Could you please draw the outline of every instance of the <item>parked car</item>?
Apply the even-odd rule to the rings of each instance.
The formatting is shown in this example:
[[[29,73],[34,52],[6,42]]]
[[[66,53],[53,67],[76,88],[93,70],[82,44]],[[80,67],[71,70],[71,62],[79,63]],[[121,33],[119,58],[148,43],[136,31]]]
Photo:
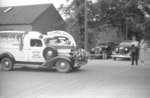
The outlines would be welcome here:
[[[114,49],[113,53],[112,51],[112,56],[113,60],[116,60],[118,58],[123,58],[130,59],[130,52],[132,41],[133,40],[126,40],[122,42]]]
[[[111,57],[112,53],[112,52],[117,44],[113,42],[108,42],[104,43],[100,43],[97,45],[95,46],[97,47],[92,48],[90,52],[91,53],[91,57],[98,58],[106,59]]]
[[[74,39],[69,33],[62,31],[51,31],[46,34],[45,35],[39,32],[35,31],[0,31],[0,63],[2,70],[9,71],[9,70],[13,70],[14,66],[14,64],[19,63],[30,63],[34,64],[35,63],[42,64],[41,67],[48,68],[56,69],[59,72],[68,72],[71,70],[77,69],[81,67],[81,65],[83,65],[87,63],[87,60],[86,53],[83,49],[81,52],[81,49],[76,49],[76,43]]]

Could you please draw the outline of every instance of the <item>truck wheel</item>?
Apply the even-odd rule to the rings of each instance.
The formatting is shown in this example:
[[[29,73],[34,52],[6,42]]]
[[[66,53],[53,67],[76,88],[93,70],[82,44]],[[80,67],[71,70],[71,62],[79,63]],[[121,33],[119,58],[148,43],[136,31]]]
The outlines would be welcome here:
[[[57,59],[56,66],[56,70],[59,72],[66,73],[70,71],[71,67],[70,62],[66,60],[62,59],[58,60]]]
[[[45,60],[48,60],[56,56],[57,56],[57,50],[51,47],[46,47],[48,48],[45,48],[43,52],[43,56]]]
[[[1,59],[1,64],[0,62],[1,66],[1,69],[5,71],[9,71],[13,69],[14,62],[13,61],[13,60],[8,57],[5,57]]]

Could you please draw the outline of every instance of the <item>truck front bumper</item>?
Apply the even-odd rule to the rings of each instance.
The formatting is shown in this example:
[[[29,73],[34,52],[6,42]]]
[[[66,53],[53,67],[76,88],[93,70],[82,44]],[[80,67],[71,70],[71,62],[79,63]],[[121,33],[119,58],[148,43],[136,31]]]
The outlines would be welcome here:
[[[88,63],[88,54],[85,50],[81,49],[74,51],[72,57],[74,61],[74,67],[80,67]]]

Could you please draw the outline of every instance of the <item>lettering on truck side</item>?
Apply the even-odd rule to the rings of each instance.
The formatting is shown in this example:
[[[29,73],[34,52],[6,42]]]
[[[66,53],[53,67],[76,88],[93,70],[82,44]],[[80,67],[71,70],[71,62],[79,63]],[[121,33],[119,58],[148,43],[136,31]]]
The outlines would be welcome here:
[[[40,53],[42,52],[38,51],[32,51],[32,58],[41,58]]]

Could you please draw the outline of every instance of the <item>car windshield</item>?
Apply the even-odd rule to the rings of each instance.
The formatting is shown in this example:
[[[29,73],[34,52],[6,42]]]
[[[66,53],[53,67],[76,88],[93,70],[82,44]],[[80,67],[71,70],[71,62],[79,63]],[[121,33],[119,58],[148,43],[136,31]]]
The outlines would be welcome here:
[[[106,43],[100,43],[97,45],[106,45]]]
[[[120,46],[131,46],[132,41],[130,40],[126,41],[124,41],[120,43]]]

